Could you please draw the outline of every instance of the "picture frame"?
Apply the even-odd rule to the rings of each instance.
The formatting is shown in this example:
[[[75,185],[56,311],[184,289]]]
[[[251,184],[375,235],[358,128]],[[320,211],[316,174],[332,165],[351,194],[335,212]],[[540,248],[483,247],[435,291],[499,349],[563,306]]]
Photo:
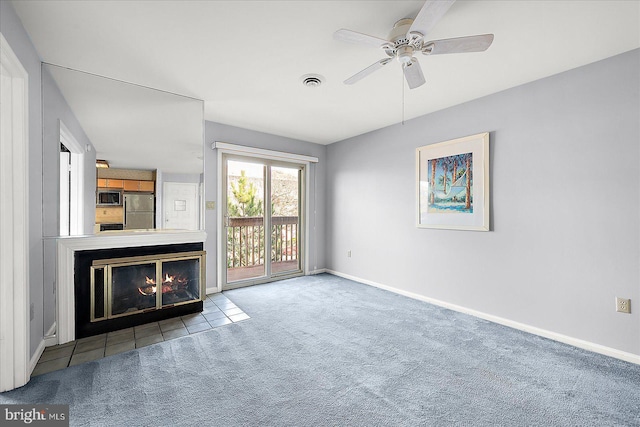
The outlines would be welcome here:
[[[485,231],[490,231],[489,164],[489,132],[477,134],[416,148],[416,186],[417,228],[428,228]]]

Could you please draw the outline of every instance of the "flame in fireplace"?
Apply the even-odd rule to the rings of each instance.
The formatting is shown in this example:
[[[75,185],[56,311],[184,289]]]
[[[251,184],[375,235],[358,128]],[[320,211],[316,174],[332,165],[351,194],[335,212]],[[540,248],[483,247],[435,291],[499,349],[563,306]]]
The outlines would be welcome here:
[[[155,280],[146,276],[145,277],[145,284],[149,286],[143,286],[138,288],[138,290],[140,294],[146,296],[153,295],[156,293],[157,289]]]
[[[165,273],[162,283],[162,292],[166,293],[175,291],[182,287],[186,286],[188,280],[184,277],[179,277]],[[141,295],[147,296],[154,295],[157,291],[157,287],[155,279],[150,278],[147,276],[145,276],[145,286],[138,287],[138,290]]]

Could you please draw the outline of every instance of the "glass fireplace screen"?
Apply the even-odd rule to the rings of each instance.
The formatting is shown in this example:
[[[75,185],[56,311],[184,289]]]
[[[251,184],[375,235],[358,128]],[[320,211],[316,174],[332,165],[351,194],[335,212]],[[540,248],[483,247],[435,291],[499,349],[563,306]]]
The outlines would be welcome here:
[[[205,283],[204,277],[205,251],[190,252],[100,260],[93,261],[91,268],[91,322],[100,321],[189,303],[201,300]]]

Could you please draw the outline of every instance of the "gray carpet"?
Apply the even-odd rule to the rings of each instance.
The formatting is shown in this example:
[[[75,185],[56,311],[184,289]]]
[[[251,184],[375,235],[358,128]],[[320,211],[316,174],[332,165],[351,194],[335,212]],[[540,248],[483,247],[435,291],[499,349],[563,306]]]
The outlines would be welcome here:
[[[592,353],[330,275],[319,275],[229,291],[224,294],[251,316],[249,320],[39,376],[24,387],[0,395],[0,403],[70,403],[71,425],[112,426],[495,426],[640,426],[640,366]]]

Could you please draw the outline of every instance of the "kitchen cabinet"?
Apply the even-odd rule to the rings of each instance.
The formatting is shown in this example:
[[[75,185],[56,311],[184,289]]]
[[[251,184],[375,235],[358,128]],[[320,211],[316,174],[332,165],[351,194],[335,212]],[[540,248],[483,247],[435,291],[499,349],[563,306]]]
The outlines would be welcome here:
[[[124,187],[124,180],[120,179],[102,178],[98,178],[97,181],[97,187],[100,188],[106,188],[123,189]]]
[[[155,181],[137,180],[124,180],[124,190],[134,192],[154,192],[155,186]]]
[[[96,224],[123,224],[124,220],[124,212],[122,206],[116,206],[112,207],[96,207]]]

